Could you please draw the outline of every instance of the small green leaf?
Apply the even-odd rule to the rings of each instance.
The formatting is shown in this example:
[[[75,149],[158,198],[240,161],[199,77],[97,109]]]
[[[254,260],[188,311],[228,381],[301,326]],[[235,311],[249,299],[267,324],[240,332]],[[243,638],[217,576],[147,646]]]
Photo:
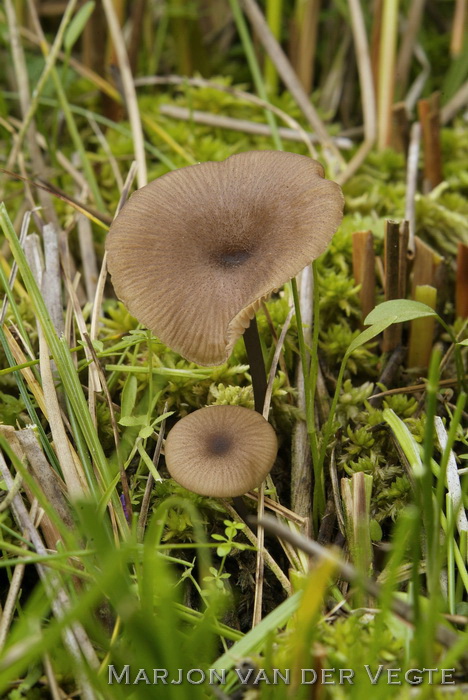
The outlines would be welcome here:
[[[359,334],[350,344],[346,353],[346,358],[350,356],[356,349],[360,347],[374,338],[378,335],[390,325],[395,321],[386,319],[376,323]]]
[[[147,419],[146,415],[139,415],[137,416],[124,416],[118,421],[120,425],[128,427],[143,426],[147,424]]]
[[[460,345],[464,346],[468,346],[468,338],[458,343]]]
[[[80,36],[93,12],[95,7],[95,2],[90,1],[84,4],[78,11],[70,23],[65,33],[64,40],[64,46],[67,52],[70,52],[76,42]]]
[[[216,551],[218,556],[221,557],[227,556],[230,553],[231,549],[231,545],[227,544],[225,544],[219,546]]]
[[[174,414],[174,411],[170,411],[162,414],[155,420],[151,423],[153,427],[160,423],[167,418]]]
[[[371,540],[374,542],[381,542],[383,535],[382,529],[378,521],[372,518],[369,523],[369,528]]]
[[[121,398],[121,416],[131,416],[134,408],[137,394],[138,381],[135,375],[131,374],[126,379],[123,388]]]
[[[383,321],[387,321],[389,325],[396,322],[404,322],[427,316],[437,316],[436,312],[429,306],[420,302],[403,299],[398,299],[384,302],[376,307],[369,313],[364,322],[366,325],[375,324]]]
[[[139,437],[143,439],[146,439],[150,437],[153,433],[154,432],[152,426],[143,426],[139,432]]]
[[[382,414],[383,418],[388,424],[392,430],[409,463],[413,470],[415,477],[421,477],[424,472],[424,466],[421,460],[418,444],[412,435],[407,426],[395,413],[392,409],[385,408]]]

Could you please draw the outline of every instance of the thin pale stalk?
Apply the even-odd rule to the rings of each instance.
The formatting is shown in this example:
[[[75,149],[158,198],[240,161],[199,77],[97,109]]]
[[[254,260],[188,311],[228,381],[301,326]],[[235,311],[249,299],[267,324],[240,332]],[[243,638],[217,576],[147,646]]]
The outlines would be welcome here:
[[[384,0],[381,28],[379,60],[378,99],[378,146],[381,151],[389,146],[391,133],[392,107],[394,94],[395,72],[395,58],[398,29],[398,0]]]
[[[140,188],[147,184],[147,175],[143,133],[136,92],[134,85],[124,38],[115,10],[112,0],[102,0],[110,32],[119,63],[122,84],[132,132],[135,157],[138,165],[137,180]]]
[[[312,456],[314,475],[313,508],[313,512],[314,530],[316,530],[321,514],[323,514],[325,506],[325,496],[324,489],[323,472],[319,457],[315,429],[315,420],[312,408],[313,397],[311,397],[311,391],[309,367],[309,361],[304,336],[300,303],[296,280],[294,277],[291,281],[296,317],[299,347],[304,379],[304,390],[306,401],[306,420]]]

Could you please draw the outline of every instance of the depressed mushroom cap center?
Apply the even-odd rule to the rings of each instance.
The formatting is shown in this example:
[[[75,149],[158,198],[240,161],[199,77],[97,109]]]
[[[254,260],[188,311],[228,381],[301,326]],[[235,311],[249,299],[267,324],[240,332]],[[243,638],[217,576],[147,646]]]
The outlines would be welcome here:
[[[247,262],[251,257],[253,253],[249,250],[241,247],[229,246],[230,247],[225,247],[213,252],[210,256],[212,261],[215,265],[225,269],[241,267],[243,263]]]
[[[232,446],[232,437],[222,432],[217,432],[208,436],[208,449],[211,454],[218,456],[222,456],[228,453]]]

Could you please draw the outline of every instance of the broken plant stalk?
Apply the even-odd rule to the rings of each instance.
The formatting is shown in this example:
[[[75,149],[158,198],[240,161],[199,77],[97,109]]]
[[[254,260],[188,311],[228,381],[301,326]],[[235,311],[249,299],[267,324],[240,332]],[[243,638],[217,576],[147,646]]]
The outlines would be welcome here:
[[[385,301],[398,299],[400,295],[400,272],[399,268],[400,258],[400,227],[398,222],[387,219],[385,234]],[[402,328],[401,324],[393,324],[384,331],[382,348],[385,353],[394,350],[401,341]]]
[[[428,368],[432,351],[435,321],[433,316],[416,319],[411,322],[410,338],[408,356],[408,367],[419,367]],[[415,301],[421,302],[435,309],[437,298],[437,290],[433,287],[429,285],[416,286],[415,295]]]

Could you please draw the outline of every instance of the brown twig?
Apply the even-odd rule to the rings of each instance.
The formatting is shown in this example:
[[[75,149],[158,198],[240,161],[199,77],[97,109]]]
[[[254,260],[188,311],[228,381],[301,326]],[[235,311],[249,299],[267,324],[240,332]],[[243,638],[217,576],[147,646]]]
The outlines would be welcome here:
[[[440,139],[440,120],[439,97],[439,93],[435,93],[428,99],[423,99],[418,101],[418,113],[421,124],[424,153],[424,163],[425,191],[430,191],[442,181],[442,161]]]
[[[468,246],[460,241],[458,244],[458,249],[456,267],[456,313],[457,317],[466,318],[468,317]]]
[[[399,299],[400,285],[399,265],[400,257],[400,250],[399,245],[400,241],[399,226],[398,222],[391,220],[387,220],[385,234],[385,301]],[[382,348],[385,353],[394,350],[401,341],[402,328],[401,324],[394,324],[384,331]]]
[[[371,231],[360,231],[352,233],[352,252],[353,274],[356,283],[361,286],[359,294],[361,303],[362,319],[365,319],[375,306],[376,281],[375,274],[375,259],[373,235]]]

